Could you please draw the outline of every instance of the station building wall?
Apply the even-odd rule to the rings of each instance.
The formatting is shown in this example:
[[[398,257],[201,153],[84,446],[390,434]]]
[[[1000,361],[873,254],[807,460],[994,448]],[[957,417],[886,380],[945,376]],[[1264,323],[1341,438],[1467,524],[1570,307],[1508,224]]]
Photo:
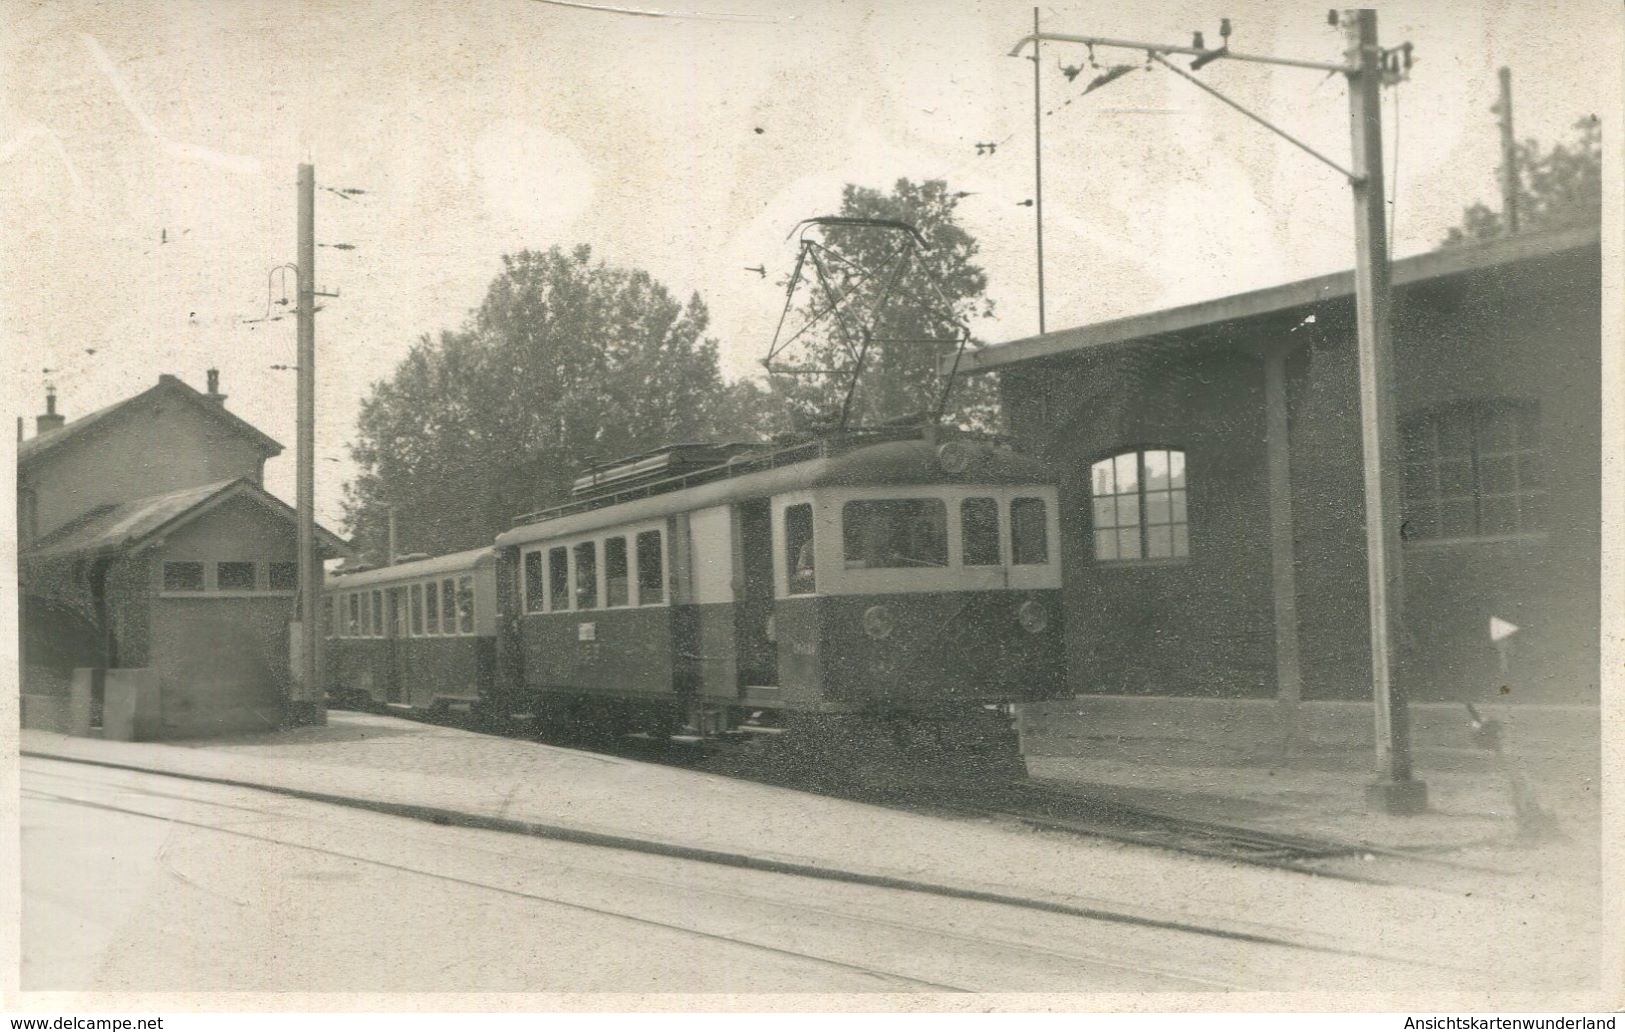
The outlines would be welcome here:
[[[1239,698],[1272,696],[1277,690],[1262,350],[1284,344],[1293,347],[1286,365],[1297,609],[1304,699],[1369,698],[1368,612],[1356,348],[1352,307],[1345,298],[1308,309],[1207,328],[1195,339],[1104,346],[1000,373],[1011,429],[1022,447],[1048,460],[1061,479],[1065,600],[1070,684],[1077,694],[1154,694]],[[1420,443],[1470,427],[1476,491],[1488,486],[1489,470],[1517,466],[1528,516],[1499,514],[1466,532],[1449,532],[1405,504],[1405,627],[1400,674],[1416,700],[1593,703],[1598,699],[1600,556],[1600,275],[1595,247],[1408,286],[1394,300],[1396,404],[1416,482],[1442,483],[1452,472]],[[1103,562],[1094,558],[1090,464],[1128,448],[1175,447],[1186,451],[1190,555],[1182,559]],[[1523,628],[1510,640],[1505,677],[1487,631],[1491,615]],[[1509,421],[1534,428],[1535,439],[1507,446],[1497,439]]]

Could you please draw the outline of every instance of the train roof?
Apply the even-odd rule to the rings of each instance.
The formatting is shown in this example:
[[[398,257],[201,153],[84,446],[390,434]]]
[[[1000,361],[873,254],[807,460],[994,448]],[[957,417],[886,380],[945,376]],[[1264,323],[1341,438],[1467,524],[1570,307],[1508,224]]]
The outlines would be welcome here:
[[[830,486],[913,485],[944,484],[1033,485],[1053,483],[1053,476],[1041,462],[990,441],[956,436],[943,444],[915,432],[906,439],[828,438],[781,450],[737,457],[721,465],[638,488],[567,504],[520,518],[524,522],[496,538],[499,548],[637,522],[741,500]],[[938,451],[949,443],[959,450],[951,464],[959,471],[950,473]]]
[[[439,574],[468,572],[483,564],[488,565],[496,557],[491,545],[430,558],[403,562],[349,574],[328,574],[324,581],[326,589],[346,589],[408,581]]]

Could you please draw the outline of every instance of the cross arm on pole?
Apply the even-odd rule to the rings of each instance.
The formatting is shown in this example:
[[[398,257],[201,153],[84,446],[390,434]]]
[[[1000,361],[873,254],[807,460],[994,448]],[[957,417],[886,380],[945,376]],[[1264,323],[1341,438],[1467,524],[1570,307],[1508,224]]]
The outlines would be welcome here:
[[[1222,93],[1205,82],[1172,64],[1158,50],[1149,50],[1148,56],[1173,72],[1264,127],[1343,175],[1353,184],[1364,182],[1364,177],[1340,165]]]
[[[1344,64],[1238,52],[1224,48],[1209,49],[1100,37],[1045,32],[1031,34],[1020,38],[1008,55],[1017,57],[1025,46],[1042,41],[1073,43],[1094,46],[1152,52],[1185,54],[1212,59],[1223,58],[1240,61],[1352,74],[1358,70],[1357,66]]]

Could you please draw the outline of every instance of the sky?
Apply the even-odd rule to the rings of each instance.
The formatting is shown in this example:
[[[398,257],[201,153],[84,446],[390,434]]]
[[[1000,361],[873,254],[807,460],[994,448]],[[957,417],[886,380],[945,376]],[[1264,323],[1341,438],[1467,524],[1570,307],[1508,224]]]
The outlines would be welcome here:
[[[297,164],[313,162],[319,186],[365,190],[350,199],[319,190],[316,233],[317,255],[317,287],[337,293],[318,315],[318,518],[342,530],[342,486],[360,402],[423,335],[460,327],[500,269],[503,253],[585,243],[610,262],[644,268],[682,297],[697,291],[709,306],[728,377],[753,375],[772,338],[800,219],[835,212],[845,182],[885,188],[898,178],[943,178],[964,197],[959,217],[979,241],[996,313],[973,328],[984,344],[1019,339],[1037,331],[1034,195],[1033,63],[1007,54],[1032,25],[1031,3],[708,0],[498,0],[14,3],[0,29],[0,326],[14,413],[33,423],[49,381],[69,419],[143,390],[168,371],[203,389],[206,368],[218,367],[230,409],[287,445],[267,469],[267,486],[293,499],[294,372],[294,321],[249,322],[283,310],[270,270],[294,259]],[[1353,264],[1352,201],[1341,176],[1165,71],[1135,71],[1084,98],[1061,68],[1088,62],[1083,47],[1052,44],[1040,59],[1047,326],[1051,331],[1323,274]],[[1497,203],[1496,69],[1512,68],[1517,136],[1562,141],[1580,116],[1604,114],[1605,147],[1616,150],[1621,22],[1617,4],[1505,2],[1380,5],[1381,41],[1415,45],[1411,80],[1383,93],[1395,256],[1432,249],[1471,202]],[[1242,2],[1041,5],[1044,31],[1182,44],[1230,17],[1235,50],[1335,62],[1344,43],[1321,5]],[[1343,164],[1349,156],[1345,83],[1314,71],[1217,61],[1199,76]],[[1100,49],[1099,63],[1144,65],[1143,54]]]

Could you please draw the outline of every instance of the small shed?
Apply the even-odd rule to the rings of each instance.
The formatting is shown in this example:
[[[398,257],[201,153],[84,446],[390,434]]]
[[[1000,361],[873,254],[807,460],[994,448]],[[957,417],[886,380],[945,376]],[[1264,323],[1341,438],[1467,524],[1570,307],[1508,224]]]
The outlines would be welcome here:
[[[149,670],[158,690],[162,737],[184,737],[279,726],[289,682],[289,623],[297,618],[297,524],[294,510],[245,476],[99,506],[31,543],[19,558],[21,579],[29,588],[24,600],[24,691],[50,692],[76,668]],[[346,544],[318,527],[318,564],[311,583],[320,583],[319,560],[348,553]],[[58,684],[28,685],[29,678]]]

